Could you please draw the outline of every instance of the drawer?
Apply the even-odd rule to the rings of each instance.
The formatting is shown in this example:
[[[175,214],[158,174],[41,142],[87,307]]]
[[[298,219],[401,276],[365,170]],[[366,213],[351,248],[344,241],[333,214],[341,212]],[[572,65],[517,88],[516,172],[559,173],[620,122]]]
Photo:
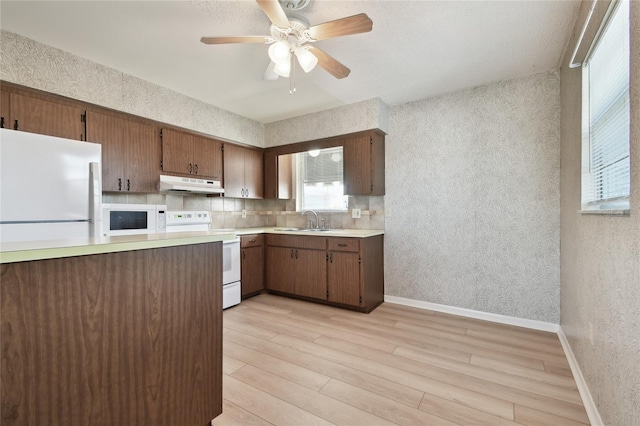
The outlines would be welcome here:
[[[328,238],[328,251],[335,251],[358,252],[359,250],[359,239],[355,238]]]
[[[274,234],[267,234],[266,241],[268,246],[276,246],[293,248],[297,248],[321,250],[326,250],[326,237],[288,235]]]
[[[253,234],[251,235],[244,235],[240,236],[241,244],[241,248],[259,247],[263,246],[264,242],[264,234]]]

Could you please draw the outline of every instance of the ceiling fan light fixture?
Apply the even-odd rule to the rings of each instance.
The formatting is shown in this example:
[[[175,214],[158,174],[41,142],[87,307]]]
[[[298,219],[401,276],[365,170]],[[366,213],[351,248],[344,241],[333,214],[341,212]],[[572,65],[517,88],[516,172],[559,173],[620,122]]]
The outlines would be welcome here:
[[[290,60],[290,55],[291,47],[288,41],[284,40],[281,40],[274,43],[270,46],[268,50],[268,54],[270,58],[274,63],[279,64],[287,62],[287,64]]]
[[[276,74],[280,75],[280,76],[288,78],[290,76],[291,68],[291,64],[290,60],[287,60],[276,64],[273,70]]]
[[[298,47],[294,51],[299,63],[303,70],[307,73],[314,69],[318,62],[318,58],[314,55],[305,47]]]

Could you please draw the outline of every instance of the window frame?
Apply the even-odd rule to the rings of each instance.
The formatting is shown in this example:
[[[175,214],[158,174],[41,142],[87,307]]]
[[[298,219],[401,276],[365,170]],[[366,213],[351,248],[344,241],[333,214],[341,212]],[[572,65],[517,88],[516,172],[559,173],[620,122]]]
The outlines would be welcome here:
[[[630,158],[630,130],[627,142],[629,146],[629,193],[623,196],[609,199],[596,199],[594,196],[592,164],[591,116],[590,101],[590,63],[602,39],[609,29],[615,15],[621,7],[630,7],[629,0],[615,0],[610,5],[583,62],[582,71],[582,130],[581,193],[581,212],[588,214],[619,214],[628,215],[630,211],[630,187],[631,183]],[[630,25],[628,21],[626,32],[630,35]],[[630,46],[629,44],[628,62],[630,68]],[[627,91],[631,90],[628,85]],[[608,107],[607,111],[613,109]]]

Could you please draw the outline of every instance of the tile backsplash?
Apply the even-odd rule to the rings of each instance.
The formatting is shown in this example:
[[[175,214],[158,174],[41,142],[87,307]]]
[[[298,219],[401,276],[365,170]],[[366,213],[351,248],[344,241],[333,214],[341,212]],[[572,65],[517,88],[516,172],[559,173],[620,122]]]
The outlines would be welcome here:
[[[271,226],[286,227],[306,227],[308,222],[308,215],[303,217],[296,209],[295,200],[255,200],[219,197],[209,197],[193,195],[187,196],[164,194],[103,194],[103,202],[108,203],[139,204],[166,204],[168,210],[199,210],[211,212],[211,229],[226,228],[246,228]],[[349,196],[349,210],[345,212],[318,212],[319,218],[325,220],[326,226],[335,229],[384,229],[384,196]],[[351,216],[351,211],[354,207],[361,209],[361,218],[355,220]],[[242,210],[246,210],[246,218],[242,217]]]

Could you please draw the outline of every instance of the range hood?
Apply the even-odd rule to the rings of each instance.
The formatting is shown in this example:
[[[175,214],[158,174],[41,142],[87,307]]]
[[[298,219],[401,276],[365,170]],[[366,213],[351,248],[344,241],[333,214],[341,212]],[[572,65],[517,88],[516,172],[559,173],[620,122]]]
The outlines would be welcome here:
[[[160,191],[163,192],[183,193],[206,194],[223,194],[224,190],[221,186],[221,181],[195,178],[172,176],[164,175],[160,175]]]

